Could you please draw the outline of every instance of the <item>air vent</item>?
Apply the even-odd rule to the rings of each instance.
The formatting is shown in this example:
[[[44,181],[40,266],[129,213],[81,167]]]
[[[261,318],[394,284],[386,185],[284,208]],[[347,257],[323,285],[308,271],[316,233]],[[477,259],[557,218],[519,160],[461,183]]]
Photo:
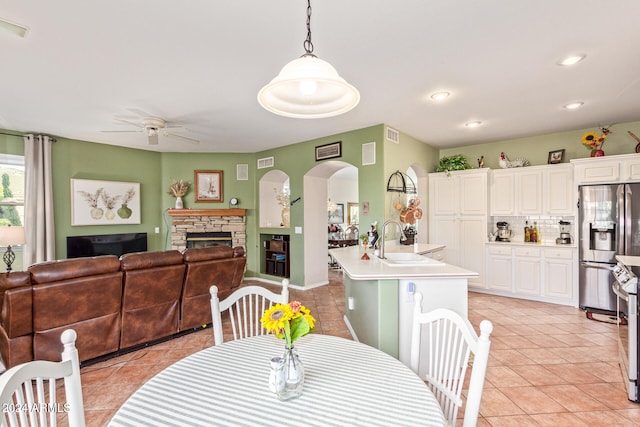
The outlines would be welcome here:
[[[386,127],[386,139],[389,141],[394,143],[399,144],[399,141],[400,135],[398,131],[390,127]]]
[[[248,164],[237,164],[237,180],[240,181],[244,180],[248,180]]]
[[[376,151],[375,142],[368,143],[362,144],[362,165],[374,165],[376,162]]]
[[[262,169],[272,167],[274,166],[274,157],[268,157],[266,158],[258,159],[257,163],[257,167],[258,169]]]

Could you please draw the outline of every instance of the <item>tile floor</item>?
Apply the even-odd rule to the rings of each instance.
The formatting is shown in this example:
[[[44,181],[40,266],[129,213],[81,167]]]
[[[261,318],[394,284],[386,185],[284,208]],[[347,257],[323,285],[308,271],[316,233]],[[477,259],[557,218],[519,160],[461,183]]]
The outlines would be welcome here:
[[[469,294],[469,318],[476,327],[482,319],[490,319],[494,325],[489,366],[480,411],[479,426],[640,426],[640,404],[628,402],[617,360],[616,326],[586,319],[583,312],[575,308],[474,293]],[[88,427],[107,425],[110,418],[120,406],[141,384],[168,365],[213,343],[212,331],[208,329],[81,369]],[[350,337],[342,319],[344,303],[341,272],[330,271],[330,285],[307,291],[292,290],[291,298],[300,300],[309,308],[317,319],[317,333]]]

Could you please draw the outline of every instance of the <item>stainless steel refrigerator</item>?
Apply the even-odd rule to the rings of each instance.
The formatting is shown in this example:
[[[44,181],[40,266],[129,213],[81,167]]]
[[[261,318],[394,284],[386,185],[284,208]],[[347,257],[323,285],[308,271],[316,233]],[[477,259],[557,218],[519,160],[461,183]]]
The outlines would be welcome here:
[[[618,300],[612,290],[612,284],[616,281],[612,271],[616,264],[615,255],[633,255],[640,256],[640,184],[631,184],[584,185],[579,187],[579,220],[579,306],[584,309],[597,312],[620,312],[627,315],[627,304],[621,300],[618,307]],[[640,276],[640,271],[633,272]]]

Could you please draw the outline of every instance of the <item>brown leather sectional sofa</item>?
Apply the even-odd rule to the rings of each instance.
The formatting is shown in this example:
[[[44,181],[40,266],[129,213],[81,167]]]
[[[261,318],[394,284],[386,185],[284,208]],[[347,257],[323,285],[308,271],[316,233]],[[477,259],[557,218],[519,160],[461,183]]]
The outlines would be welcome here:
[[[196,329],[211,323],[209,287],[215,283],[223,292],[222,299],[241,284],[246,264],[244,249],[240,247],[213,246],[205,248],[189,248],[182,253],[174,250],[125,254],[119,258],[111,255],[54,261],[33,265],[25,272],[0,273],[0,355],[6,368],[31,360],[58,360],[62,350],[59,337],[65,329],[72,328],[78,333],[77,345],[81,363],[104,356],[120,354],[128,350],[187,331]]]

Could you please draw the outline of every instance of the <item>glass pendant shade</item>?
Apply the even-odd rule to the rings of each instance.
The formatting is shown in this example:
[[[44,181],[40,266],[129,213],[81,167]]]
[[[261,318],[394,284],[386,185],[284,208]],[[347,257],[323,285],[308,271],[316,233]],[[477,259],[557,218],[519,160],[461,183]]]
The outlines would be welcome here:
[[[348,112],[359,103],[360,95],[357,89],[340,77],[334,67],[327,62],[312,55],[305,55],[286,64],[278,75],[258,92],[258,100],[261,106],[273,113],[283,116],[295,118],[322,118],[335,116]]]

